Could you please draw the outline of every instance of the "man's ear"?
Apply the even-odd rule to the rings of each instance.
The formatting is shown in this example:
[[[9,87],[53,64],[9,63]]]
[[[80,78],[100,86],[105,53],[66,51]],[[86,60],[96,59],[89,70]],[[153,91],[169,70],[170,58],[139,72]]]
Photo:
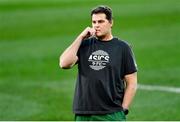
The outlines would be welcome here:
[[[113,24],[113,20],[110,21],[111,27],[112,29]]]

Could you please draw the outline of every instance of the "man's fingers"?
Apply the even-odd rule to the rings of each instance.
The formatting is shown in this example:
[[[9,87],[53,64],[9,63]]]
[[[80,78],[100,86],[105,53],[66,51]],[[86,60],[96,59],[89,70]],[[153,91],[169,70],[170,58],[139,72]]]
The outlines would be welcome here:
[[[94,28],[90,28],[90,30],[89,31],[91,36],[94,36],[95,34],[95,29]]]
[[[86,27],[86,29],[81,33],[81,37],[82,35],[83,39],[88,38],[91,36],[94,36],[95,34],[95,29],[90,27]]]

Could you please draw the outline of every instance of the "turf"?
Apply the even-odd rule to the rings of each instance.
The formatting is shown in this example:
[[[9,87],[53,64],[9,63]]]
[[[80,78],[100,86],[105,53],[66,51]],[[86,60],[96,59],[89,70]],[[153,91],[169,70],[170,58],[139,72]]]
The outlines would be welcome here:
[[[76,78],[77,69],[76,65],[73,69],[67,70],[63,70],[58,67],[59,56],[62,52],[76,37],[85,27],[91,25],[90,10],[95,6],[101,4],[109,5],[113,9],[114,15],[114,21],[113,34],[129,42],[132,46],[136,56],[139,71],[138,75],[140,84],[145,84],[169,86],[180,87],[180,63],[180,49],[180,35],[180,22],[180,0],[153,0],[149,1],[141,0],[113,0],[109,1],[91,0],[93,1],[71,0],[30,0],[26,1],[20,0],[0,0],[0,104],[0,120],[73,120],[74,116],[72,112],[72,103]],[[128,116],[128,120],[180,120],[180,109],[180,94],[163,92],[138,90],[137,94],[131,108],[130,114]]]

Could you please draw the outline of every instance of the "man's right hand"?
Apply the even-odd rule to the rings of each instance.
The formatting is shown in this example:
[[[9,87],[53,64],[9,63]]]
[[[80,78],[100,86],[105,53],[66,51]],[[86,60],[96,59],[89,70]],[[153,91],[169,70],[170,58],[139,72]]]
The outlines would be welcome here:
[[[91,36],[94,36],[95,34],[95,29],[90,27],[86,27],[81,33],[68,48],[61,54],[59,62],[60,67],[65,69],[70,68],[76,63],[78,59],[77,54],[79,48],[83,39],[88,38]]]
[[[95,34],[95,29],[90,27],[86,27],[81,33],[68,48],[61,54],[59,62],[60,67],[65,69],[70,68],[76,63],[78,59],[77,54],[77,52],[80,46],[83,39],[88,38],[91,36],[94,36]]]
[[[83,39],[85,39],[95,35],[95,29],[90,27],[86,27],[83,31],[79,36]]]

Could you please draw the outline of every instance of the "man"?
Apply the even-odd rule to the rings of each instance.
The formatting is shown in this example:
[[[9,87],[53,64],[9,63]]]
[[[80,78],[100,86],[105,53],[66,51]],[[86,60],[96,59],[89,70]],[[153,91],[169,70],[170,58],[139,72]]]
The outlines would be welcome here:
[[[113,37],[112,32],[113,21],[112,16],[112,11],[109,7],[105,6],[99,6],[91,11],[92,27],[87,27],[74,41],[63,53],[60,57],[60,67],[65,69],[73,67],[76,64],[78,64],[78,74],[77,81],[74,98],[73,109],[75,116],[75,120],[79,120],[86,121],[90,120],[93,121],[103,120],[107,121],[126,120],[125,114],[128,114],[128,110],[131,103],[136,92],[137,82],[137,70],[134,58],[133,53],[127,43],[117,38]]]

